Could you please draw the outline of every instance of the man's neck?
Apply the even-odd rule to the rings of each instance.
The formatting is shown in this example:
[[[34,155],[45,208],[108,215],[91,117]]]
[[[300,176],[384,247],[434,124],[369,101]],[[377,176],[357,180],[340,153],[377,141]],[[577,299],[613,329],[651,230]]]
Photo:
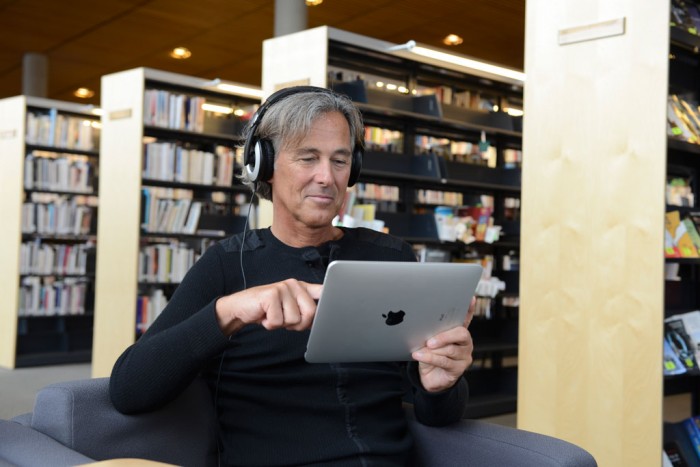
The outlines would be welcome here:
[[[288,229],[281,227],[281,224],[273,222],[270,230],[276,238],[287,245],[292,247],[299,248],[309,246],[318,246],[330,241],[339,239],[343,235],[342,230],[331,225],[317,228],[312,228],[308,227]]]

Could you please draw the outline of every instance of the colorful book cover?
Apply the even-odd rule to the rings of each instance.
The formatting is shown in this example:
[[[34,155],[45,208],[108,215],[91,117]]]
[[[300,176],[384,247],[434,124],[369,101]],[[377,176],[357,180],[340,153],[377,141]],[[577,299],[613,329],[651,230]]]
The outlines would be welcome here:
[[[681,221],[679,211],[668,211],[665,217],[665,253],[666,257],[687,257],[698,258],[698,251],[686,229],[685,225]]]
[[[665,375],[669,375],[669,376],[681,374],[686,373],[686,369],[681,363],[676,354],[669,343],[668,340],[664,339],[664,366],[663,370]]]
[[[695,355],[695,350],[691,339],[686,330],[682,319],[677,316],[664,319],[664,335],[680,362],[686,370],[692,370],[697,369],[697,361]]]

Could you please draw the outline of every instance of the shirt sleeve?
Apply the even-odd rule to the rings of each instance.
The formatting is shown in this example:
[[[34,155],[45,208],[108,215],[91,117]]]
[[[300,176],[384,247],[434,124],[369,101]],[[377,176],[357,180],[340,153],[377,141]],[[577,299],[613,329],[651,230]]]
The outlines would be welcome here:
[[[462,376],[450,389],[436,393],[431,393],[425,390],[422,386],[418,372],[418,362],[410,362],[407,367],[408,378],[413,389],[413,398],[414,410],[416,418],[420,423],[430,426],[445,426],[456,422],[462,418],[464,414],[469,395],[467,380]]]
[[[208,249],[189,271],[163,311],[145,333],[119,357],[113,368],[110,380],[110,398],[119,412],[130,414],[155,410],[177,397],[192,381],[207,363],[226,348],[228,339],[221,330],[216,319],[215,304],[217,299],[225,293],[224,276],[221,263],[220,246],[216,245]]]

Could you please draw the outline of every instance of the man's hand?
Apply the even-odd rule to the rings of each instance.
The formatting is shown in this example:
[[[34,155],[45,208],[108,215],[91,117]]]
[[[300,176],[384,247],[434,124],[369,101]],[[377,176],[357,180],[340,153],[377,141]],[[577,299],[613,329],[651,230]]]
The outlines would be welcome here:
[[[443,332],[434,336],[427,341],[426,346],[418,350],[412,354],[413,358],[419,362],[418,370],[422,385],[429,392],[440,392],[453,386],[472,363],[473,341],[468,328],[474,314],[475,300],[473,298],[465,320],[462,325]]]
[[[321,296],[322,284],[313,284],[293,279],[289,279],[281,282],[255,287],[220,298],[216,303],[216,312],[220,327],[225,334],[229,335],[249,324],[259,324],[269,330],[284,328],[298,331],[310,328],[316,311],[316,301]]]

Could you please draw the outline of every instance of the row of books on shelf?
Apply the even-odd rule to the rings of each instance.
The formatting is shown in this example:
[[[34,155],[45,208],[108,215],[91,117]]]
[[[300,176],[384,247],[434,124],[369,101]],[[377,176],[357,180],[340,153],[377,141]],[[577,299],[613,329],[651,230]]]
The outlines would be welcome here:
[[[482,132],[481,141],[477,142],[459,141],[446,138],[426,135],[417,135],[415,138],[415,150],[417,155],[430,154],[434,154],[447,160],[453,162],[466,163],[491,167],[496,167],[497,163],[497,155],[496,148],[488,143],[486,139],[485,133]]]
[[[97,201],[87,201],[91,197],[71,197],[51,195],[50,202],[36,201],[40,194],[33,193],[32,197],[35,201],[24,202],[22,206],[22,234],[28,234],[85,235],[90,234],[92,221],[96,209],[93,204]]]
[[[93,243],[75,244],[47,244],[38,239],[31,242],[23,242],[20,247],[20,274],[25,275],[37,274],[42,275],[54,274],[59,275],[85,275],[87,271],[88,253],[95,248]]]
[[[143,334],[148,328],[152,324],[168,303],[167,297],[161,288],[151,289],[148,294],[141,294],[137,297],[136,312],[136,331],[137,335]]]
[[[30,144],[88,151],[95,151],[99,146],[99,120],[91,119],[59,113],[57,109],[53,108],[46,112],[28,112],[26,122],[26,143]]]
[[[144,157],[143,178],[148,179],[229,187],[233,182],[236,159],[236,149],[220,145],[215,146],[214,152],[203,151],[196,148],[185,147],[182,143],[159,141],[145,144]]]
[[[667,317],[664,321],[664,366],[663,370],[665,375],[676,375],[691,372],[697,372],[700,359],[700,311],[696,310],[691,312],[681,313]]]
[[[37,190],[85,193],[93,193],[93,188],[96,169],[94,165],[87,157],[35,150],[26,155],[24,163],[24,189],[29,190]]]
[[[154,233],[166,233],[195,234],[198,225],[204,202],[192,199],[192,190],[187,190],[157,187],[142,188],[142,228],[145,232]]]
[[[389,185],[369,183],[358,183],[353,189],[349,190],[349,200],[350,206],[357,199],[365,201],[378,201],[401,202],[401,192],[400,187],[393,185]],[[445,205],[453,207],[460,207],[464,205],[465,199],[463,193],[450,191],[426,189],[416,189],[414,192],[414,201],[419,204],[434,205]],[[515,218],[519,209],[519,198],[507,197],[504,202],[510,218]],[[491,196],[490,204],[494,203]]]
[[[202,96],[191,96],[158,89],[146,89],[144,99],[144,124],[159,127],[178,130],[184,130],[201,133],[204,131],[204,110],[202,106],[207,100]]]
[[[697,222],[700,222],[700,213],[690,213],[682,217],[680,211],[676,210],[672,210],[665,213],[664,248],[664,253],[666,258],[700,258],[700,234],[698,231]]]
[[[27,316],[82,315],[86,313],[85,307],[88,284],[84,278],[64,278],[60,280],[50,277],[27,276],[22,278],[20,285],[18,316]]]
[[[365,126],[364,137],[364,144],[366,150],[381,152],[403,153],[404,149],[404,133],[400,131],[373,126]]]
[[[169,244],[160,244],[144,246],[140,248],[138,260],[138,281],[142,283],[179,283],[184,277],[187,272],[201,255],[184,243],[174,242]]]
[[[479,110],[492,111],[494,104],[494,98],[485,96],[480,92],[476,90],[461,90],[455,89],[450,86],[436,86],[433,90],[439,102],[443,104],[452,105],[464,108]]]
[[[447,205],[456,207],[464,205],[464,195],[459,192],[453,192],[437,190],[421,189],[417,189],[415,192],[415,202],[422,204]]]
[[[387,201],[398,202],[401,200],[400,194],[400,190],[398,186],[377,184],[373,183],[357,183],[354,188],[355,196],[360,199],[365,200]]]
[[[484,132],[482,132],[481,141],[475,142],[454,140],[447,138],[428,135],[416,135],[414,139],[415,155],[434,154],[451,162],[465,163],[492,167],[496,167],[498,162],[496,147],[488,143]],[[366,150],[382,152],[390,152],[402,154],[404,150],[404,133],[400,131],[377,127],[369,126],[365,128],[365,146]],[[513,148],[503,148],[503,167],[509,169],[522,167],[522,150]]]

